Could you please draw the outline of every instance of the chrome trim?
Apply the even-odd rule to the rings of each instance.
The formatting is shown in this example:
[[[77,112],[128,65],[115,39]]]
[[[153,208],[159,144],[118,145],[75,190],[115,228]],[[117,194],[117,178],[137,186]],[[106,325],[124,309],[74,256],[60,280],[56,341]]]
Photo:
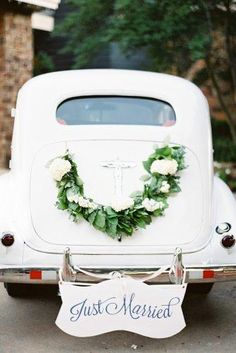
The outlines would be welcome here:
[[[59,280],[58,271],[59,273],[59,267],[18,267],[10,268],[4,267],[6,268],[0,268],[0,282],[23,283],[57,284]],[[228,266],[218,267],[214,266],[210,267],[185,267],[186,275],[186,283],[200,283],[236,281],[236,265],[232,266]],[[149,275],[158,270],[158,266],[157,268],[124,268],[120,269],[114,268],[86,268],[86,271],[95,274],[108,274],[114,271],[130,276],[137,279]],[[34,279],[35,280],[30,279],[30,271],[34,270],[43,271],[47,272],[51,271],[55,272],[55,279],[40,280]],[[147,281],[147,283],[153,284],[164,283],[173,283],[169,277],[169,271],[166,271],[157,277]],[[97,283],[103,280],[102,278],[97,278],[80,273],[76,273],[76,281],[90,283]],[[191,275],[195,272],[203,271],[205,270],[210,271],[214,271],[214,278],[203,278],[193,279]]]
[[[215,231],[220,235],[221,235],[230,231],[232,226],[231,225],[231,224],[227,222],[223,222],[221,223],[216,227]],[[226,228],[224,229],[222,229],[222,225],[226,225]]]
[[[71,258],[70,248],[66,248],[64,252],[63,258],[63,262],[61,271],[63,274],[63,280],[66,281],[76,281],[77,272],[76,271],[72,263],[72,256]]]
[[[174,256],[172,265],[170,269],[169,275],[170,279],[171,282],[177,284],[181,284],[184,274],[184,267],[182,261],[182,249],[180,248],[176,248]]]
[[[58,268],[54,267],[9,267],[9,268],[5,266],[4,268],[0,268],[0,282],[15,283],[28,283],[37,284],[35,283],[44,284],[57,284],[58,282]],[[48,273],[54,273],[55,271],[55,279],[30,279],[30,272],[32,271],[44,271]]]
[[[80,275],[83,274],[89,277],[94,277],[97,279],[107,279],[111,278],[112,273],[115,273],[122,277],[129,275],[122,270],[118,269],[109,273],[105,274],[100,274],[92,272],[87,271],[81,267],[73,266],[70,248],[67,247],[64,252],[63,261],[63,265],[59,272],[60,281],[71,282],[79,282]],[[184,267],[182,263],[182,248],[176,248],[173,257],[172,265],[168,269],[168,265],[166,266],[161,266],[159,270],[158,268],[152,273],[145,273],[144,281],[148,281],[152,278],[158,277],[164,272],[168,271],[168,282],[179,284],[183,283],[183,280],[185,280],[186,274]]]
[[[59,280],[58,271],[59,273],[59,267],[47,267],[49,268],[41,267],[15,267],[13,268],[4,268],[0,269],[0,282],[25,283],[55,284],[57,284]],[[195,283],[218,282],[236,281],[236,265],[233,266],[213,267],[189,267],[185,268],[186,274],[186,283]],[[139,269],[135,268],[124,268],[120,269],[114,268],[100,268],[102,269],[94,268],[86,268],[87,272],[90,272],[94,274],[108,274],[115,271],[118,272],[118,271],[127,276],[131,276],[137,279],[151,274],[159,268],[143,268]],[[55,271],[55,279],[45,280],[30,279],[30,271],[34,270],[43,271]],[[97,283],[102,281],[105,279],[99,278],[101,279],[86,275],[83,273],[76,273],[76,281],[90,283]],[[173,283],[169,277],[169,271],[166,271],[157,277],[146,281],[149,283]],[[195,279],[191,278],[191,273],[200,271],[204,271],[202,270],[214,271],[214,278],[203,278]]]

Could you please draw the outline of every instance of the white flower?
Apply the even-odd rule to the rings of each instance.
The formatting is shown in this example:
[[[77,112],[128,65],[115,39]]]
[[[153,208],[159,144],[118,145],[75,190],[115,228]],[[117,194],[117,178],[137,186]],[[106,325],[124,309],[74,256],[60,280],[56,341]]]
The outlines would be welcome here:
[[[178,165],[177,161],[173,159],[171,160],[166,159],[163,159],[159,160],[155,160],[152,164],[150,169],[151,173],[158,173],[162,175],[174,175],[177,171]]]
[[[96,209],[98,207],[95,203],[90,201],[82,196],[79,196],[78,199],[78,204],[83,208],[89,208]]]
[[[91,209],[96,210],[97,207],[98,209],[98,205],[94,202],[88,201],[88,205],[87,203],[88,207],[89,208],[93,208]]]
[[[67,198],[69,202],[74,202],[78,204],[82,207],[85,208],[90,208],[95,209],[99,206],[97,204],[89,200],[77,193],[78,194],[74,193],[70,188],[67,192]]]
[[[117,212],[128,209],[134,205],[134,200],[132,198],[128,197],[117,197],[111,202],[110,206]]]
[[[89,208],[90,206],[90,201],[82,196],[79,196],[78,200],[78,204],[83,208]]]
[[[69,202],[72,202],[79,203],[79,196],[80,198],[79,194],[67,194],[67,198]]]
[[[82,196],[79,196],[78,201],[79,206],[81,206],[83,208],[89,208],[89,200],[88,200]]]
[[[89,208],[96,209],[98,208],[98,205],[97,204],[93,202],[89,202]]]
[[[166,181],[163,181],[162,183],[159,191],[163,193],[168,193],[170,188],[170,184]]]
[[[68,161],[62,158],[55,158],[50,165],[49,170],[54,180],[55,179],[57,181],[61,181],[62,177],[71,170],[71,163]]]
[[[152,199],[145,198],[142,203],[142,205],[147,211],[152,212],[153,212],[158,209],[163,209],[164,205],[165,204],[161,201],[156,201]]]

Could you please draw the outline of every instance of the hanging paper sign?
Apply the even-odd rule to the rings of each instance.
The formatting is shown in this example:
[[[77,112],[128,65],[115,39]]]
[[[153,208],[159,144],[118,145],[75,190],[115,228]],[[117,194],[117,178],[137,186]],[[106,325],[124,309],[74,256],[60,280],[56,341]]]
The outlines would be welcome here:
[[[148,285],[136,280],[128,278],[122,278],[120,279],[113,279],[89,286],[83,286],[66,282],[60,283],[60,289],[62,301],[62,305],[56,321],[56,325],[65,332],[71,335],[79,337],[84,337],[93,336],[107,332],[119,330],[131,331],[152,338],[162,338],[169,337],[178,333],[185,327],[185,322],[181,306],[183,301],[187,284],[177,285]]]

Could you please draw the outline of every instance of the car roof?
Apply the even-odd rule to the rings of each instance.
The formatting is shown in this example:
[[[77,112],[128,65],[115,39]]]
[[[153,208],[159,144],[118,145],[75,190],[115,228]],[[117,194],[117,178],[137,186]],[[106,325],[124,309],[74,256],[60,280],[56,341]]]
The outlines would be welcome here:
[[[192,94],[202,96],[202,94],[198,87],[191,82],[183,78],[167,74],[137,70],[106,69],[86,69],[84,70],[68,70],[49,73],[36,76],[28,81],[22,86],[21,91],[43,88],[61,83],[67,83],[69,80],[71,88],[76,87],[80,84],[80,79],[84,83],[84,79],[86,82],[86,89],[94,89],[98,84],[100,89],[105,88],[114,89],[122,85],[122,89],[131,89],[142,92],[145,85],[148,83],[149,94],[153,91],[154,96],[160,84],[162,86],[162,90],[170,89],[174,87],[178,88],[178,91],[184,92],[190,95]]]

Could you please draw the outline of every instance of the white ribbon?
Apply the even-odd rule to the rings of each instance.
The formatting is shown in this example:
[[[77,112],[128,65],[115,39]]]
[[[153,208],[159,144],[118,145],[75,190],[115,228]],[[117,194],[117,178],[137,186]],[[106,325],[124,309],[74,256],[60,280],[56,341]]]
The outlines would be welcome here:
[[[148,281],[157,277],[163,273],[169,269],[168,274],[169,272],[169,275],[172,271],[172,265],[170,269],[169,268],[169,266],[165,265],[167,266],[162,266],[157,270],[152,273],[151,274],[141,278],[136,279],[130,275],[125,274],[118,271],[113,271],[107,274],[97,274],[83,269],[79,267],[75,267],[75,270],[84,274],[88,276],[93,277],[99,279],[110,280],[108,279],[130,278],[134,279],[140,282],[144,282]],[[88,285],[91,283],[79,282],[64,282],[62,274],[62,270],[59,270],[59,273],[60,283],[66,283],[78,285]],[[184,285],[186,277],[186,272],[184,268],[183,270],[183,277],[182,282]]]

